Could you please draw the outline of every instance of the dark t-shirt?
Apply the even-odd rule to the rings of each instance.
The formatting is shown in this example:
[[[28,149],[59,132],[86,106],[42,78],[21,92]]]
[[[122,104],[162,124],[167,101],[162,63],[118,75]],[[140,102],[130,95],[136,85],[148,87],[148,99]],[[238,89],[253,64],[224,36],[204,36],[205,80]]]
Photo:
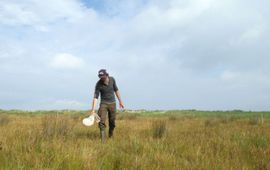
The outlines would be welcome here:
[[[99,96],[100,93],[101,95],[101,103],[111,103],[115,102],[115,97],[114,92],[118,91],[118,87],[117,87],[115,79],[113,77],[109,77],[109,84],[107,85],[102,81],[100,80],[96,83],[94,96],[97,100]]]

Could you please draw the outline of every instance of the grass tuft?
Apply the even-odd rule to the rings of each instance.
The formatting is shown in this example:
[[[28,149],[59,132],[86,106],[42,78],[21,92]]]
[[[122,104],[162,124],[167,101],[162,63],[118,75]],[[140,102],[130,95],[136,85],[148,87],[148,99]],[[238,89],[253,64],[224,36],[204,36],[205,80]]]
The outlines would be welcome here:
[[[153,138],[161,138],[165,135],[167,128],[166,130],[167,125],[166,121],[162,120],[156,120],[158,121],[154,121],[152,125],[152,130]]]
[[[45,116],[42,121],[42,136],[45,138],[62,137],[67,137],[71,131],[74,125],[69,121],[71,120],[66,117],[58,115],[47,115],[49,116]]]
[[[0,117],[0,126],[2,126],[6,125],[11,121],[9,117],[10,116],[4,115],[6,114],[1,114]]]
[[[158,111],[136,112],[127,112],[118,114],[123,116],[121,121],[116,120],[116,127],[113,140],[108,138],[104,144],[100,142],[98,125],[96,124],[90,127],[83,126],[81,120],[87,112],[71,111],[67,110],[61,111],[40,111],[26,112],[14,110],[10,111],[4,111],[0,110],[0,115],[12,122],[7,124],[7,126],[0,126],[0,169],[104,169],[270,169],[270,112],[223,112],[217,111],[213,112],[188,110],[186,111],[174,111],[169,114],[165,112]],[[256,123],[251,123],[254,119]]]

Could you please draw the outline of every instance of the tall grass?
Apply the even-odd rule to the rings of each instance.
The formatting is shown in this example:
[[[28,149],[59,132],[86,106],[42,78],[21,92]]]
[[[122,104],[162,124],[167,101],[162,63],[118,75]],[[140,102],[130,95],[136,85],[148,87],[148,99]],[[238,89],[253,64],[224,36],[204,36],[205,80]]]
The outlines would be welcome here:
[[[120,120],[134,120],[141,116],[139,113],[119,113],[121,114],[117,114],[117,119]]]
[[[6,125],[10,122],[10,118],[5,114],[1,114],[0,117],[0,126],[2,126]]]
[[[256,125],[265,123],[264,122],[264,120],[263,115],[256,115],[254,116],[249,118],[249,123],[252,125]]]
[[[65,137],[69,134],[70,134],[74,125],[70,123],[70,119],[67,118],[69,117],[66,117],[58,115],[48,115],[50,116],[45,116],[42,121],[42,136],[45,138],[61,137]]]
[[[154,121],[152,125],[152,128],[153,138],[162,138],[165,134],[167,129],[166,128],[167,124],[166,121],[162,120],[157,120],[159,121]]]
[[[5,119],[12,121],[0,126],[0,169],[62,169],[64,170],[83,169],[179,169],[270,169],[270,121],[269,117],[264,115],[263,119],[263,123],[259,122],[255,124],[250,123],[252,116],[235,116],[230,113],[217,116],[197,116],[191,110],[192,114],[179,115],[175,113],[154,116],[140,115],[136,115],[136,119],[125,117],[121,119],[117,119],[114,139],[108,139],[103,145],[100,141],[99,136],[99,130],[97,124],[91,127],[86,127],[81,124],[81,120],[85,115],[75,112],[68,112],[64,114],[56,112],[52,113],[39,114],[30,116],[26,114],[17,114],[5,115]],[[175,118],[171,119],[172,114]]]

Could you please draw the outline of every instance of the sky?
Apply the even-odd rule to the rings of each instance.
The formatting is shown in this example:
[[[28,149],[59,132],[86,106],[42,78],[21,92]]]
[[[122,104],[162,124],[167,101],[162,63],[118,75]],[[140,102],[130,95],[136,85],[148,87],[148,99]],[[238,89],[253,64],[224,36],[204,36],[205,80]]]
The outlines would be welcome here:
[[[90,109],[96,82],[98,81],[97,73],[99,69],[106,69],[116,80],[126,109],[140,109],[161,110],[184,109],[211,110],[231,110],[235,109],[259,111],[270,111],[270,30],[270,21],[269,0],[162,0],[48,0],[44,1],[36,0],[0,0],[0,109],[40,110],[63,109]]]

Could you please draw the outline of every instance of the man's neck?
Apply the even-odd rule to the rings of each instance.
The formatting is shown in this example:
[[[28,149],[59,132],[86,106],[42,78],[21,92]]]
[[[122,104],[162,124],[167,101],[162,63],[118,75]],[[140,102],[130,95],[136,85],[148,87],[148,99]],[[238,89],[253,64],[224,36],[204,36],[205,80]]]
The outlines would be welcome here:
[[[109,83],[109,77],[108,75],[104,82],[104,84],[108,85]]]

